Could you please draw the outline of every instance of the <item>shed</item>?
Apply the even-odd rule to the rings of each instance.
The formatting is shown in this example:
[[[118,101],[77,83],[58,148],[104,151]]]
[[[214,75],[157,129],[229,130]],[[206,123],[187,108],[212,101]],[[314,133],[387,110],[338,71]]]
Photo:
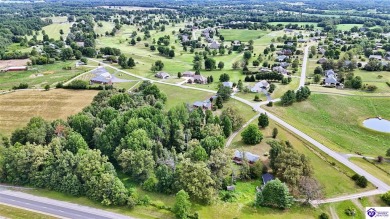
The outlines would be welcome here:
[[[273,175],[269,173],[266,173],[262,175],[263,185],[264,185],[269,182],[269,181],[274,180],[274,176]]]

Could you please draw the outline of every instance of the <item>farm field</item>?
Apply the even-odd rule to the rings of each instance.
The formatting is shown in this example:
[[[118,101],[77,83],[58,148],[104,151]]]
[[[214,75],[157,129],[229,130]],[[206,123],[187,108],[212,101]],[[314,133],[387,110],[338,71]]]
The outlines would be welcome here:
[[[43,88],[47,84],[54,86],[58,82],[62,82],[68,80],[73,77],[77,75],[92,69],[93,68],[84,67],[74,68],[74,61],[68,61],[64,62],[56,62],[55,64],[45,65],[38,65],[28,68],[31,69],[27,71],[11,72],[0,73],[0,90],[6,90],[18,85],[21,83],[28,83],[30,88]],[[72,65],[72,70],[63,70],[63,67],[67,67]]]
[[[357,26],[359,28],[363,26],[362,24],[340,24],[336,25],[336,26],[338,30],[346,31],[350,31],[352,27]]]
[[[51,216],[42,214],[13,207],[6,205],[4,205],[0,204],[0,217],[2,217],[12,219],[23,219],[27,218],[32,219],[52,219],[57,218]]]
[[[282,107],[279,105],[267,109],[320,142],[334,150],[346,153],[361,153],[374,156],[383,155],[384,151],[388,149],[388,145],[389,134],[372,131],[363,127],[361,122],[368,118],[380,116],[386,118],[389,114],[390,101],[384,97],[379,97],[373,98],[369,97],[349,96],[333,96],[318,94],[312,94],[308,101],[297,103],[289,107]]]
[[[18,91],[8,94],[0,95],[0,133],[7,135],[10,135],[16,128],[20,128],[26,125],[31,118],[35,116],[40,116],[46,120],[65,119],[69,116],[77,113],[90,104],[93,98],[99,91],[88,90],[84,91],[73,90],[55,89],[48,91],[34,91],[30,90],[26,91]]]
[[[231,41],[238,40],[246,42],[250,40],[254,40],[260,38],[266,34],[270,32],[269,31],[255,30],[251,30],[229,29],[223,29],[219,30],[219,33],[224,36],[226,42],[227,41]]]
[[[266,164],[269,162],[268,157],[263,155],[269,152],[270,147],[266,142],[274,140],[272,137],[272,131],[275,126],[278,129],[279,133],[277,138],[283,141],[289,140],[293,147],[301,153],[306,155],[309,158],[314,171],[314,177],[320,182],[324,189],[324,197],[328,198],[343,195],[361,192],[365,190],[373,189],[372,185],[365,189],[358,188],[349,177],[353,175],[352,171],[337,162],[337,167],[346,172],[348,176],[338,170],[330,164],[333,160],[326,156],[320,153],[321,157],[319,156],[310,149],[310,144],[304,141],[292,134],[276,123],[271,120],[269,126],[264,129],[261,129],[264,138],[261,143],[253,146],[245,145],[242,141],[241,132],[234,138],[230,147],[228,148],[252,152],[260,156],[262,161]],[[257,119],[251,123],[253,124],[257,124]]]

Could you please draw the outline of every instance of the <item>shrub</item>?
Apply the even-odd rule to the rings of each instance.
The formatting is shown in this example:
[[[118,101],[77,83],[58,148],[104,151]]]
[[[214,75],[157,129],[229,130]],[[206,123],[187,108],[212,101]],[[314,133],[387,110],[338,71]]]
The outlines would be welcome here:
[[[354,216],[356,213],[356,209],[355,209],[351,207],[347,207],[349,208],[345,209],[345,214],[349,216]]]
[[[50,90],[50,85],[48,84],[47,85],[46,84],[44,88],[46,91]]]
[[[156,190],[156,186],[158,182],[157,178],[154,176],[149,177],[142,185],[142,188],[147,191],[152,192]]]
[[[237,200],[237,194],[233,191],[229,191],[224,190],[220,191],[219,195],[221,200],[225,202],[233,202]]]
[[[322,213],[319,217],[319,219],[329,219],[329,215],[325,213]]]
[[[79,80],[75,80],[71,82],[67,87],[67,88],[74,89],[86,89],[87,87],[87,82],[85,81]]]
[[[14,86],[13,88],[14,90],[19,89],[26,89],[30,86],[26,83],[21,83],[17,86]]]
[[[367,91],[373,92],[373,91],[377,90],[377,86],[373,85],[369,85],[366,87]]]
[[[267,104],[268,107],[272,107],[273,106],[273,102],[271,101],[270,100]]]
[[[390,82],[386,82],[386,83],[390,88]]]
[[[62,82],[58,82],[56,85],[56,88],[63,88],[63,83]]]
[[[360,187],[362,188],[366,188],[368,184],[368,183],[367,179],[363,176],[360,176],[358,180],[356,180],[356,184]]]
[[[388,191],[388,192],[382,195],[381,194],[381,199],[388,205],[390,205],[390,191]]]
[[[355,174],[350,178],[355,181],[359,179],[360,177],[360,175],[359,174]]]

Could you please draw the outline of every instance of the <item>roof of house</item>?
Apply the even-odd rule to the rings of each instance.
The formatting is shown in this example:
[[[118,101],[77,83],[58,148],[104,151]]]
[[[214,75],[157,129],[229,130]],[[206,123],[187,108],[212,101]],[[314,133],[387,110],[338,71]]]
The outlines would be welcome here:
[[[191,77],[195,75],[195,72],[190,71],[186,71],[182,73],[183,76],[187,75]]]
[[[170,77],[170,75],[166,72],[159,72],[154,76],[162,78]]]
[[[266,173],[262,175],[263,184],[265,185],[265,184],[274,179],[274,176],[273,175],[269,173]]]
[[[97,75],[100,75],[104,73],[110,73],[103,67],[99,67],[95,69],[90,72]]]
[[[13,67],[8,67],[7,70],[23,70],[27,69],[27,66],[11,66]]]
[[[331,68],[330,70],[326,70],[325,72],[325,76],[330,77],[328,76],[335,75],[335,73]]]
[[[282,56],[278,56],[277,59],[278,60],[282,60],[282,61],[286,59],[288,57],[284,55],[280,55]]]
[[[203,76],[199,75],[195,75],[193,76],[194,80],[205,81],[207,81],[207,78]]]
[[[382,56],[380,55],[371,55],[370,54],[369,59],[382,59]]]
[[[222,85],[226,87],[232,88],[233,86],[233,82],[223,82]]]
[[[213,41],[209,46],[209,48],[214,49],[218,49],[219,48],[221,44],[216,41]]]
[[[265,88],[269,87],[269,83],[267,81],[263,80],[257,83],[251,88],[251,92],[258,92],[262,90],[264,88]]]
[[[255,162],[260,159],[260,156],[253,154],[249,152],[243,152],[236,150],[235,149],[234,157],[237,158],[242,159],[244,158],[250,162]]]
[[[337,79],[333,76],[335,75],[330,75],[332,76],[327,76],[329,77],[325,78],[325,84],[334,84],[338,83]]]
[[[111,78],[108,78],[101,75],[99,75],[97,76],[92,78],[91,81],[101,83],[109,83],[111,82]]]
[[[283,74],[287,74],[288,71],[281,66],[275,66],[277,67],[273,67],[273,71],[275,71]]]

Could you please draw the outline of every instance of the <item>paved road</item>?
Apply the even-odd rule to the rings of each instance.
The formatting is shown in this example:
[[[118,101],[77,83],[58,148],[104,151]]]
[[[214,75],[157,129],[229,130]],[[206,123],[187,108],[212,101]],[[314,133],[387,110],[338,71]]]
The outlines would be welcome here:
[[[28,194],[20,192],[6,190],[4,191],[0,191],[0,202],[5,204],[21,208],[28,209],[45,214],[57,216],[62,218],[83,219],[136,219],[134,218],[114,213],[93,208],[70,203],[51,199],[35,196]]]

